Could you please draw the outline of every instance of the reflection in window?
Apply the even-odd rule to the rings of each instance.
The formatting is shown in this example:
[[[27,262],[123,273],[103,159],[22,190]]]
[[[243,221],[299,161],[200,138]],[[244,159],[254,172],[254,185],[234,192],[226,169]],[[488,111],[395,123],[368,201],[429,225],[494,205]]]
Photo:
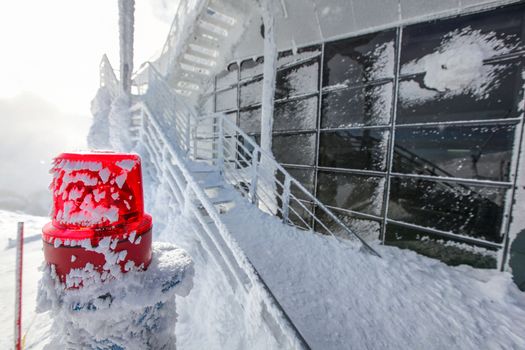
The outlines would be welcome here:
[[[313,193],[314,189],[314,172],[313,168],[295,168],[287,166],[286,165],[285,170],[306,189],[309,193]],[[299,199],[306,200],[310,199],[304,193],[298,186],[291,183],[290,191],[292,195]],[[284,175],[282,172],[278,171],[276,176],[278,181],[282,184],[284,184]],[[281,195],[282,189],[278,186],[277,190]]]
[[[317,128],[318,96],[309,98],[278,103],[275,104],[273,131],[279,131],[308,130],[313,130]]]
[[[374,215],[380,215],[382,204],[384,185],[384,178],[325,171],[318,171],[317,195],[321,202],[327,205],[336,207]]]
[[[311,168],[294,168],[286,167],[285,169],[289,172],[292,177],[297,180],[300,184],[304,186],[306,190],[310,193],[314,193],[314,170]],[[296,186],[292,184],[291,189],[291,193],[295,196],[300,199],[307,199],[303,191]]]
[[[217,90],[229,87],[237,84],[238,78],[238,65],[235,63],[231,63],[233,64],[228,65],[227,69],[216,76],[216,88]]]
[[[316,137],[315,133],[300,133],[302,134],[280,135],[273,135],[272,150],[277,161],[284,164],[313,165],[315,164],[315,151],[316,145],[315,141]]]
[[[263,81],[261,77],[261,79],[257,79],[249,83],[240,86],[240,107],[244,107],[259,103],[261,102]]]
[[[390,30],[377,33],[369,34],[360,37],[347,39],[326,43],[325,46],[323,76],[323,86],[331,86],[339,84],[352,85],[375,80],[393,77],[395,60],[395,30]]]
[[[324,93],[322,103],[322,113],[321,128],[341,128],[362,125],[384,125],[389,123],[392,104],[392,83],[388,83],[383,85],[369,85],[364,87],[338,90]]]
[[[319,65],[318,60],[314,60],[281,70],[277,72],[276,81],[275,99],[280,99],[318,91],[318,87]]]
[[[298,227],[306,230],[310,230],[313,226],[313,222],[314,222],[312,214],[314,213],[314,207],[313,203],[304,201],[292,201],[289,206],[288,220]]]
[[[216,93],[216,111],[218,112],[237,108],[237,88],[236,88]]]
[[[240,129],[246,133],[250,134],[253,133],[260,133],[261,127],[261,107],[256,107],[258,108],[253,108],[240,111],[239,125]]]
[[[446,126],[444,127],[400,128],[396,130],[393,168],[394,172],[425,174],[425,175],[481,179],[499,181],[509,181],[509,175],[514,137],[514,126]]]
[[[433,258],[438,258],[446,263],[454,266],[462,264],[467,264],[479,268],[496,268],[497,264],[497,255],[496,251],[480,247],[474,247],[470,244],[466,244],[460,240],[456,240],[427,232],[390,223],[388,223],[386,229],[385,244],[413,250],[423,255]]]
[[[392,219],[449,232],[460,234],[499,243],[503,240],[500,231],[503,214],[503,205],[506,193],[505,189],[460,184],[442,181],[433,181],[418,179],[391,178],[391,184],[388,211],[388,217]]]
[[[320,134],[319,157],[319,165],[328,167],[371,170],[384,171],[386,166],[386,147],[389,132],[385,130],[367,129],[349,130],[325,131]]]
[[[245,79],[250,78],[263,73],[263,64],[264,60],[263,57],[260,57],[255,60],[251,59],[246,60],[241,63],[241,68],[240,77],[241,79]]]
[[[350,213],[335,209],[330,209],[335,216],[343,222],[350,230],[358,235],[367,242],[371,242],[379,239],[381,224],[377,221],[358,218],[351,214]],[[320,209],[317,209],[316,214],[333,234],[344,239],[355,239],[352,233],[346,230],[336,223],[336,221]],[[322,225],[316,224],[316,231],[320,233],[329,234],[329,233]]]

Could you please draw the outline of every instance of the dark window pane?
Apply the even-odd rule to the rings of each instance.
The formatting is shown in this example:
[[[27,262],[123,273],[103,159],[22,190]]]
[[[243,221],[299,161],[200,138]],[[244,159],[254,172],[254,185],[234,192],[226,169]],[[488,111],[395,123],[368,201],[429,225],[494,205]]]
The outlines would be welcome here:
[[[246,84],[240,85],[240,107],[244,107],[259,103],[261,102],[263,81],[262,78],[256,80]]]
[[[261,109],[259,106],[258,108],[254,108],[241,111],[239,121],[240,129],[247,133],[260,133],[261,125]]]
[[[380,215],[382,205],[384,186],[384,178],[335,172],[319,171],[317,183],[317,196],[323,204],[365,213],[375,215]]]
[[[377,221],[358,218],[341,210],[330,209],[333,214],[347,226],[350,230],[366,241],[369,242],[379,239],[381,224]],[[333,233],[336,236],[347,239],[355,239],[354,235],[343,228],[332,218],[321,209],[317,209],[316,214],[322,222],[330,231],[329,233],[321,224],[316,223],[315,227],[315,231],[320,233],[327,234]]]
[[[509,175],[515,128],[511,126],[448,126],[444,127],[397,128],[395,138],[395,149],[393,167],[394,172],[413,173],[436,176],[472,178],[501,181],[509,181]]]
[[[299,227],[303,229],[308,230],[312,229],[313,225],[313,221],[314,205],[309,202],[293,200],[290,204],[289,207],[288,221]]]
[[[322,113],[321,128],[341,128],[359,125],[384,125],[389,123],[390,119],[392,103],[392,83],[380,85],[369,85],[364,87],[340,90],[324,93],[322,103]]]
[[[275,99],[280,99],[289,97],[318,91],[319,62],[316,60],[307,62],[288,68],[286,68],[277,72],[276,81]]]
[[[226,110],[235,109],[237,108],[237,88],[236,88],[216,93],[216,110],[217,112]]]
[[[312,133],[301,133],[303,134],[281,135],[273,135],[272,146],[272,150],[276,159],[279,163],[288,164],[311,165],[315,165],[315,154],[316,142],[315,144],[316,135]]]
[[[303,186],[304,186],[308,193],[313,194],[314,186],[314,172],[313,168],[297,168],[285,167],[285,170],[297,181]],[[297,199],[305,200],[309,200],[312,198],[309,196],[295,184],[291,181],[290,188],[290,193]],[[276,175],[278,183],[283,184],[283,186],[278,185],[277,191],[281,195],[283,192],[285,177],[283,172],[277,170]]]
[[[307,191],[312,195],[314,191],[314,169],[302,169],[286,167],[286,169],[294,179],[298,181],[302,185],[304,186]],[[308,199],[304,191],[300,190],[297,186],[292,184],[291,187],[291,193],[295,196],[300,199]]]
[[[275,104],[273,131],[311,130],[315,130],[317,126],[318,96],[310,98],[278,103]]]
[[[241,79],[245,79],[250,78],[263,73],[263,57],[260,57],[255,60],[251,59],[246,60],[241,63],[241,68],[240,77]]]
[[[238,65],[235,63],[233,63],[228,66],[226,70],[218,74],[216,78],[216,90],[221,89],[229,87],[233,85],[237,84],[238,78]]]
[[[392,219],[454,233],[499,243],[502,241],[500,230],[502,221],[504,201],[506,193],[506,189],[466,185],[442,181],[433,181],[418,179],[410,179],[392,178],[391,182],[388,212],[388,217]]]
[[[319,159],[319,165],[327,167],[345,168],[371,170],[384,171],[386,164],[386,156],[387,140],[389,131],[372,129],[364,129],[362,130],[353,130],[325,131],[320,134]]]
[[[484,72],[482,76],[475,72],[468,73],[474,78],[461,81],[457,77],[460,73],[456,72],[448,77],[443,74],[435,74],[431,80],[428,72],[401,80],[399,89],[398,112],[396,122],[400,124],[426,122],[457,121],[461,120],[507,118],[519,116],[522,99],[522,92],[521,63],[514,61],[509,61],[499,64],[487,64],[477,67],[466,66],[465,70],[478,69]],[[442,82],[441,79],[450,79]]]
[[[454,266],[462,264],[467,264],[479,268],[496,268],[497,262],[497,252],[492,250],[466,244],[460,241],[411,228],[404,227],[399,225],[388,223],[386,231],[385,242],[386,244],[413,250],[423,255],[433,258],[437,258],[446,263]]]
[[[394,72],[395,30],[390,30],[382,32],[370,34],[359,37],[347,39],[326,43],[325,47],[323,75],[323,86],[330,86],[340,84],[350,85],[363,82],[392,77]]]

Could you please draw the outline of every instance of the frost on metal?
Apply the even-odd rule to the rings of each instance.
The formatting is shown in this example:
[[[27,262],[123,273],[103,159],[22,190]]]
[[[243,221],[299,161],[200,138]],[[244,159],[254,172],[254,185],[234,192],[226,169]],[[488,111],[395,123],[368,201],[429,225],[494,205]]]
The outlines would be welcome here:
[[[125,183],[127,177],[127,173],[133,169],[135,161],[128,161],[119,163],[122,170],[121,174],[111,175],[107,168],[103,168],[102,163],[90,161],[80,161],[56,160],[51,171],[53,178],[50,188],[54,191],[54,196],[63,198],[64,202],[62,207],[57,209],[56,218],[59,223],[64,224],[77,224],[88,226],[103,224],[111,224],[119,221],[119,207],[112,204],[108,206],[109,201],[101,201],[105,198],[119,193]],[[107,191],[102,191],[98,189],[94,189],[92,194],[85,190],[85,187],[92,188],[106,183]]]
[[[171,244],[165,243],[153,243],[153,259],[146,272],[129,261],[126,265],[127,273],[122,273],[118,262],[124,258],[126,251],[112,252],[112,243],[109,238],[93,248],[88,240],[80,243],[83,247],[103,254],[107,261],[103,272],[94,271],[93,265],[88,263],[83,269],[74,269],[68,274],[67,285],[61,284],[53,266],[44,266],[37,297],[37,313],[49,312],[53,321],[53,333],[49,348],[110,349],[174,349],[175,324],[177,316],[175,305],[175,295],[187,296],[192,286],[193,265],[190,257],[182,250]],[[82,283],[81,288],[69,288],[79,286],[80,279]]]
[[[468,27],[452,31],[445,35],[436,51],[421,58],[409,62],[401,67],[401,73],[409,75],[424,74],[423,84],[413,80],[401,81],[399,95],[402,104],[406,106],[419,105],[434,99],[448,99],[460,95],[469,95],[479,100],[488,98],[491,91],[498,87],[500,73],[506,68],[505,64],[486,65],[484,61],[493,57],[505,54],[515,49],[516,45],[506,43],[503,39],[498,38],[495,32],[485,33]]]

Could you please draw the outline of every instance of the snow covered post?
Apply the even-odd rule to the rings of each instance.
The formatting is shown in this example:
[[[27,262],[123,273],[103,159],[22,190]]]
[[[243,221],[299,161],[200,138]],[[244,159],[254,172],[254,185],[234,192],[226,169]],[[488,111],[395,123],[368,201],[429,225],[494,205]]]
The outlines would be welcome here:
[[[15,349],[18,350],[22,349],[22,337],[21,333],[22,327],[22,282],[23,260],[24,229],[24,222],[18,222],[16,256],[15,295],[15,322],[14,333]]]
[[[265,191],[260,191],[260,195],[263,199],[264,206],[261,208],[268,211],[272,214],[277,214],[278,208],[276,189],[276,185],[274,180],[276,170],[273,165],[272,139],[275,88],[276,82],[276,71],[278,54],[276,42],[275,23],[275,11],[281,5],[275,0],[260,0],[261,9],[264,26],[264,51],[263,84],[261,114],[261,146],[262,152],[260,162],[258,169],[262,176],[258,176],[258,183],[256,187],[265,188]]]
[[[52,221],[44,226],[43,233],[45,264],[39,290],[37,312],[51,311],[56,333],[51,348],[100,349],[174,349],[175,305],[175,293],[186,294],[192,273],[191,260],[184,251],[169,244],[152,244],[152,217],[144,212],[141,165],[139,155],[108,152],[91,152],[87,153],[64,153],[56,158],[52,169],[53,179],[51,186],[53,197]]]
[[[121,89],[128,97],[131,93],[131,76],[133,69],[133,46],[134,24],[134,14],[135,0],[118,0],[119,14],[119,33],[120,55],[120,77]]]
[[[274,24],[275,26],[274,12],[278,5],[275,0],[261,0],[261,7],[264,26],[264,55],[263,78],[262,104],[261,111],[261,149],[271,155],[272,153],[272,133],[273,123],[274,101],[277,59],[278,54],[277,50]]]

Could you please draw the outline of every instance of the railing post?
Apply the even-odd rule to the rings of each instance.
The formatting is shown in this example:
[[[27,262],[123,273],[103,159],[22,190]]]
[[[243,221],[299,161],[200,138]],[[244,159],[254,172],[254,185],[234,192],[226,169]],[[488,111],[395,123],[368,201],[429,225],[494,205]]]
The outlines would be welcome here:
[[[285,173],[284,187],[282,199],[283,203],[282,202],[282,207],[283,223],[287,223],[289,212],[289,207],[290,191],[291,181],[290,176],[286,175]]]
[[[191,153],[193,159],[195,160],[197,156],[197,135],[198,121],[196,121],[195,124],[192,129],[192,145],[193,149]]]
[[[251,154],[251,181],[249,191],[251,203],[255,203],[256,199],[257,183],[258,179],[259,163],[259,150],[256,148],[254,148]]]
[[[187,113],[186,118],[186,131],[185,129],[186,136],[185,134],[186,139],[185,142],[186,152],[189,159],[190,153],[190,148],[191,142],[190,138],[191,132],[191,118],[190,113]]]
[[[224,165],[224,133],[223,116],[221,115],[217,115],[216,117],[218,130],[217,151],[217,165],[218,169],[221,174],[223,173]]]

